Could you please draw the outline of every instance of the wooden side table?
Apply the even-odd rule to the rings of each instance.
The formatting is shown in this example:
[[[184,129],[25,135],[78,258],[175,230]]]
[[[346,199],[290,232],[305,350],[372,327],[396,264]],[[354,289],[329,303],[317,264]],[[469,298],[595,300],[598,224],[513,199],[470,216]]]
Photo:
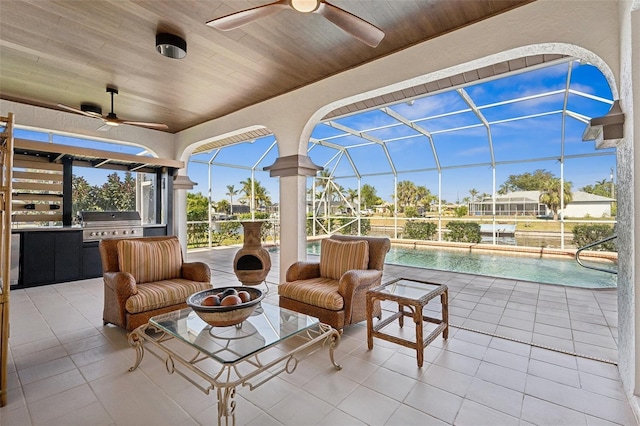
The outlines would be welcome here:
[[[412,279],[398,278],[368,291],[366,295],[367,325],[367,332],[368,348],[373,349],[373,337],[375,337],[416,350],[418,367],[422,367],[424,360],[424,348],[434,340],[441,332],[444,339],[448,339],[448,289],[446,285]],[[403,327],[405,316],[412,317],[416,328],[416,340],[412,341],[382,332],[384,328],[398,318],[400,327]],[[377,324],[373,325],[373,308],[375,300],[382,301],[388,300],[398,303],[398,311],[389,317],[380,320]],[[437,296],[441,297],[442,313],[442,319],[427,316],[423,314],[423,308],[429,301]],[[424,321],[435,324],[438,326],[426,336],[423,336],[423,327]]]

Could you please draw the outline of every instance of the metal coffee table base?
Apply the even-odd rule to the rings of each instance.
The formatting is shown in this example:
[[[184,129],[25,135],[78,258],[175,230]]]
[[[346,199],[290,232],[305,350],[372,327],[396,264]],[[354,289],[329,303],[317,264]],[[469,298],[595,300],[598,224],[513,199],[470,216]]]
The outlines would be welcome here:
[[[235,425],[235,402],[236,386],[248,386],[251,391],[283,372],[290,374],[294,372],[299,362],[328,345],[331,363],[339,371],[342,367],[334,360],[334,350],[340,342],[340,332],[327,325],[320,323],[318,329],[305,331],[298,335],[306,335],[307,342],[268,362],[261,361],[261,355],[274,347],[267,347],[234,363],[217,363],[205,354],[153,325],[145,324],[132,331],[127,338],[136,351],[136,362],[128,371],[133,371],[141,364],[147,345],[160,350],[164,354],[148,351],[163,361],[169,374],[178,374],[208,395],[212,390],[216,389],[218,412],[218,425],[227,424]],[[187,358],[169,346],[170,342],[180,342],[180,348],[184,350],[192,349],[193,355]],[[197,382],[180,369],[182,366],[209,383],[206,387]],[[211,370],[211,363],[218,365],[218,370]],[[320,346],[309,352],[304,351],[315,345]],[[147,330],[154,332],[150,335]]]

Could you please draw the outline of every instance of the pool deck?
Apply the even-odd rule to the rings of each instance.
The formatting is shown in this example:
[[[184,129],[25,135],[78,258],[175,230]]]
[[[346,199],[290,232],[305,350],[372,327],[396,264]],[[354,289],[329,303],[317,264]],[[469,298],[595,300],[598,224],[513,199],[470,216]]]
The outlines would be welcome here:
[[[618,359],[618,342],[617,289],[602,289],[596,290],[537,283],[533,282],[386,264],[383,274],[383,282],[399,277],[419,279],[447,285],[449,289],[449,313],[451,326],[528,344],[533,346],[613,363]],[[233,272],[233,259],[239,247],[190,250],[187,257],[191,261],[201,261],[207,263],[212,270],[212,281],[215,286],[236,285],[237,280]],[[274,297],[279,279],[279,252],[271,252],[272,268],[266,280],[271,289],[270,296]],[[435,313],[440,309],[438,301],[432,301],[425,309]],[[309,261],[319,256],[308,255]]]

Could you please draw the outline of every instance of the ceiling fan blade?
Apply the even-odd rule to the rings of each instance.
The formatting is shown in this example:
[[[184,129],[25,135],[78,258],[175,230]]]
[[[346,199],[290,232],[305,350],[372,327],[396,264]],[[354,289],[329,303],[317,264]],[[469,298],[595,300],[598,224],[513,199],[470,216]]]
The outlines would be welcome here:
[[[279,1],[265,5],[230,14],[207,22],[206,25],[224,31],[232,30],[252,22],[256,20],[270,15],[279,11],[284,8],[288,7],[288,0],[279,0]]]
[[[315,12],[320,14],[335,25],[359,40],[372,47],[377,47],[380,42],[385,36],[384,32],[372,24],[355,15],[345,10],[331,4],[323,1]]]
[[[57,104],[58,107],[68,110],[68,111],[83,115],[94,118],[101,118],[103,117],[99,114],[87,111],[83,111],[80,109],[75,108],[67,106],[63,104]]]
[[[125,124],[144,127],[155,129],[164,130],[168,129],[168,125],[160,123],[141,122],[133,121],[128,121],[124,120],[119,122],[122,124]]]

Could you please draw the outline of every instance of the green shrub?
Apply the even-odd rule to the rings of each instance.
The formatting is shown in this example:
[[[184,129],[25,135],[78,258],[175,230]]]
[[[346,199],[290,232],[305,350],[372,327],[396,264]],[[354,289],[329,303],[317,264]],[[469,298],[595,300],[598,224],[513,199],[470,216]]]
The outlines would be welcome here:
[[[576,225],[573,229],[573,240],[576,247],[583,247],[587,245],[606,238],[614,234],[614,227],[604,224],[585,224],[583,225]],[[614,240],[605,243],[594,246],[589,250],[600,251],[617,251]]]
[[[411,220],[406,223],[404,228],[403,237],[411,239],[428,240],[433,238],[437,231],[437,224],[430,222],[424,222]]]
[[[446,237],[447,240],[456,242],[481,243],[480,224],[473,222],[449,221],[446,226],[449,231]]]
[[[468,213],[468,207],[466,206],[459,206],[454,209],[454,215],[457,217],[463,217],[467,215]]]
[[[346,217],[331,221],[338,226],[332,228],[336,229],[343,226],[345,227],[339,230],[344,235],[358,235],[358,222],[352,218]],[[368,235],[371,229],[371,224],[369,219],[360,219],[360,235]],[[351,221],[353,223],[348,223]]]
[[[419,216],[419,214],[417,208],[413,206],[407,206],[406,208],[405,206],[404,213],[405,217],[410,218],[420,217]]]
[[[199,247],[204,247],[208,245],[208,238],[207,233],[209,229],[208,223],[187,223],[187,246],[192,248]]]

